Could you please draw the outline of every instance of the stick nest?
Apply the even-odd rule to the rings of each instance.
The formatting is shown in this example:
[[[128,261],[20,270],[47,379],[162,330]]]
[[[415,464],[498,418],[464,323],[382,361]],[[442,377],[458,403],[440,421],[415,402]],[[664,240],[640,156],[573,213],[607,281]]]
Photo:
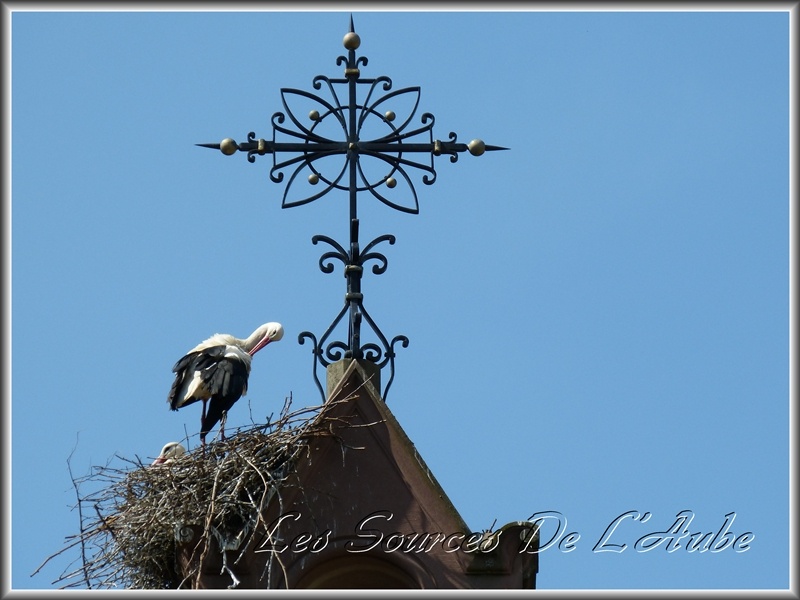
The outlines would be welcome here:
[[[156,589],[190,587],[192,574],[181,577],[176,568],[176,540],[185,535],[188,525],[200,530],[207,553],[212,537],[229,541],[239,535],[240,539],[259,525],[265,507],[279,492],[311,437],[331,434],[330,424],[320,415],[321,406],[290,412],[291,400],[289,396],[277,421],[238,430],[225,440],[213,442],[162,465],[153,466],[120,457],[128,465],[125,469],[110,466],[94,467],[90,475],[73,480],[78,500],[80,533],[66,538],[66,546],[45,560],[34,574],[52,559],[68,551],[80,553],[53,583],[63,588],[115,588]],[[96,490],[84,494],[87,486]]]

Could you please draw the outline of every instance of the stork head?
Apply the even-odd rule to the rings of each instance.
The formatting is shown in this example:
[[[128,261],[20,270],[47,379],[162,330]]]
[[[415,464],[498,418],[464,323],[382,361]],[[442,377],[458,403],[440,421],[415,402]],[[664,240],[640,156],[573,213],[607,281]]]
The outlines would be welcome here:
[[[269,322],[260,326],[246,341],[245,346],[245,350],[252,356],[257,352],[268,344],[282,339],[284,332],[282,325],[276,322]]]
[[[161,451],[160,455],[153,461],[152,465],[159,465],[167,463],[185,454],[186,450],[183,445],[178,442],[170,442],[165,444]]]

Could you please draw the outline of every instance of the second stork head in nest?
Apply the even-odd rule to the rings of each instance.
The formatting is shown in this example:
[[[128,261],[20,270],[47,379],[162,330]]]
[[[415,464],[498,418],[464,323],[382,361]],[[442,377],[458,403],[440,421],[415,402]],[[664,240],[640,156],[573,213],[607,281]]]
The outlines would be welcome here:
[[[215,334],[193,348],[174,365],[175,378],[167,399],[171,409],[176,410],[200,400],[203,404],[200,434],[201,441],[204,446],[206,434],[222,419],[221,434],[224,440],[224,423],[227,412],[241,396],[246,394],[252,359],[256,352],[273,342],[281,340],[284,332],[281,323],[269,322],[259,326],[248,338],[240,339],[228,334]]]
[[[154,459],[151,466],[165,465],[171,463],[175,460],[186,454],[186,450],[184,446],[178,442],[173,441],[164,445],[159,456]]]

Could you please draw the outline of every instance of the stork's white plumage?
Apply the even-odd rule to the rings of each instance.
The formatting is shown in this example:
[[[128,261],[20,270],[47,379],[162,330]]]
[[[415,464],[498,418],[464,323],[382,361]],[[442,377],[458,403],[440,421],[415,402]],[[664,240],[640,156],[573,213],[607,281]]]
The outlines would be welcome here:
[[[270,322],[258,327],[247,339],[240,339],[228,334],[216,334],[199,344],[178,361],[172,369],[176,375],[168,396],[168,402],[172,410],[177,410],[199,400],[203,402],[200,436],[203,444],[207,433],[223,418],[221,432],[224,438],[224,417],[236,401],[247,392],[247,384],[251,367],[252,356],[269,343],[283,339],[283,328],[280,323]]]
[[[156,457],[151,466],[161,465],[170,463],[174,460],[182,456],[187,452],[184,446],[178,442],[170,442],[165,444],[158,457]]]

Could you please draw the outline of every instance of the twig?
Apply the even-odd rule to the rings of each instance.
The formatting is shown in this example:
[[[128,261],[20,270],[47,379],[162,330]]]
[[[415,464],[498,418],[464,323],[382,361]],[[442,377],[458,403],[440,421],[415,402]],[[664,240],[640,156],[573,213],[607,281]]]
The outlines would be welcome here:
[[[71,464],[71,460],[77,447],[79,439],[79,432],[76,436],[76,442],[67,459],[67,464],[68,470],[76,495],[78,512],[81,534],[80,538],[81,546],[81,554],[85,581],[88,588],[91,589],[91,583],[87,566],[85,542],[84,535],[84,521],[82,511],[82,504],[79,489],[72,471]]]

